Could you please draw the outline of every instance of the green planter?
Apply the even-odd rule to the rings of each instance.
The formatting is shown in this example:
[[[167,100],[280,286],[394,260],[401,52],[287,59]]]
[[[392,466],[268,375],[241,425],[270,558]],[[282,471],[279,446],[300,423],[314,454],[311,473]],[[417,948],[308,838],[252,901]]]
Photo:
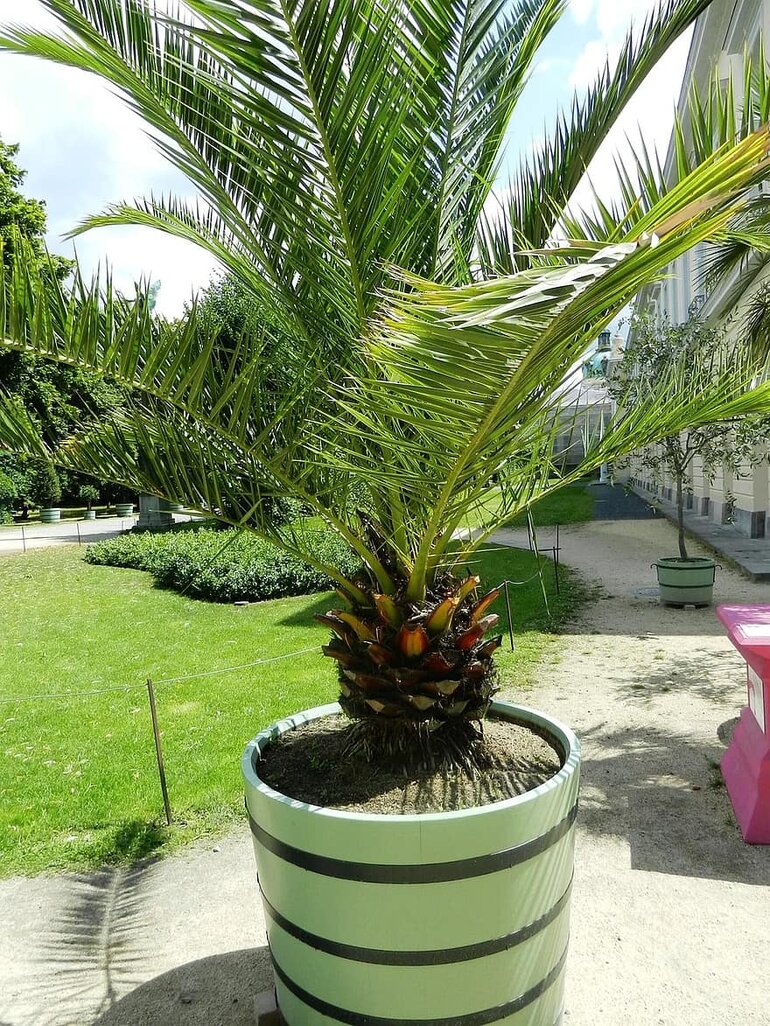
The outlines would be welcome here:
[[[564,766],[546,784],[515,798],[463,811],[399,816],[352,813],[312,806],[280,794],[261,781],[257,772],[261,753],[275,737],[307,721],[339,713],[337,704],[313,709],[275,724],[248,743],[242,761],[247,809],[251,825],[280,1010],[289,1026],[329,1026],[336,1023],[520,1023],[527,1026],[555,1026],[562,1013],[580,757],[580,744],[569,729],[535,711],[505,703],[493,703],[493,715],[528,723],[549,735],[564,755]]]
[[[117,503],[115,507],[117,517],[125,518],[133,516],[134,508],[133,503]]]
[[[61,520],[61,508],[42,508],[40,511],[40,518],[42,523],[55,523]]]
[[[96,510],[86,510],[84,514],[84,520],[89,521],[94,521],[96,518]]]
[[[711,602],[717,564],[713,559],[706,557],[694,557],[686,559],[679,557],[663,557],[650,565],[656,568],[659,587],[661,604],[682,607],[689,604],[697,606],[708,606]]]

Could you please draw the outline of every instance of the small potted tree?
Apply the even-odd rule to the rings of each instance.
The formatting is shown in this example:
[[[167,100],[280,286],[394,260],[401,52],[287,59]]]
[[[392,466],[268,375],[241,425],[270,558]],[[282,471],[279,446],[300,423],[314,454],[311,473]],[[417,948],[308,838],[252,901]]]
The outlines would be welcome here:
[[[49,461],[41,460],[34,470],[31,479],[30,495],[32,500],[39,508],[41,523],[54,523],[61,520],[61,510],[58,504],[61,500],[62,488],[60,478],[53,464]]]
[[[98,502],[100,495],[98,488],[94,484],[88,483],[80,486],[78,493],[80,498],[86,503],[86,509],[84,515],[84,520],[91,521],[96,520],[96,512],[93,508],[94,503]]]
[[[661,604],[680,607],[687,605],[706,606],[711,602],[716,569],[714,558],[692,556],[688,553],[684,519],[686,495],[692,484],[692,466],[697,457],[701,460],[705,477],[712,482],[721,467],[740,477],[751,467],[767,459],[763,445],[770,435],[770,419],[753,416],[735,419],[688,429],[665,437],[636,454],[636,463],[650,472],[647,477],[660,481],[665,474],[673,481],[678,535],[678,555],[661,556],[655,561]],[[673,389],[688,387],[694,376],[704,380],[717,377],[734,351],[723,331],[706,327],[696,316],[679,325],[657,322],[647,314],[633,317],[624,360],[610,380],[610,392],[617,398],[630,395],[640,403],[645,403],[662,381],[669,380]]]

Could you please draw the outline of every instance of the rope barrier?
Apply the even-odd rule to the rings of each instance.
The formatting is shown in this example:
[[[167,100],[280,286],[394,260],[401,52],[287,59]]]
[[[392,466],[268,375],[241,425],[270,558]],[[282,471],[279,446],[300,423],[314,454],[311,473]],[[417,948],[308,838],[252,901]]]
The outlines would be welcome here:
[[[138,684],[129,684],[87,691],[46,693],[39,694],[10,696],[0,698],[0,704],[11,704],[36,700],[60,700],[72,699],[117,692],[126,692],[139,688],[146,688],[146,681]],[[199,673],[169,678],[160,678],[154,681],[154,685],[178,683],[185,681],[204,678],[250,668],[271,663],[301,655],[321,651],[317,645],[266,659],[257,660],[253,662]]]

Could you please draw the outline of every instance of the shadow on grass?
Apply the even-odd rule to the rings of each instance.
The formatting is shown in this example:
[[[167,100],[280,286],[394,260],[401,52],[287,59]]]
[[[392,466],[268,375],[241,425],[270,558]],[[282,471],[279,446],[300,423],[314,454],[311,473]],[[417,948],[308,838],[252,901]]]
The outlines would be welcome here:
[[[313,597],[313,601],[308,604],[304,604],[302,608],[288,614],[276,622],[282,626],[306,628],[317,624],[313,617],[315,613],[323,614],[336,607],[341,607],[341,601],[334,593],[324,592]]]
[[[94,1026],[190,1026],[255,1026],[254,1001],[258,995],[274,985],[268,949],[263,947],[229,952],[186,963],[139,986],[99,1015],[93,1022]]]
[[[720,726],[711,741],[650,727],[609,730],[601,723],[580,733],[584,748],[580,820],[585,831],[598,836],[616,836],[628,840],[632,868],[643,871],[764,885],[770,880],[770,847],[745,845],[737,827],[718,764],[725,749],[719,737],[729,738],[732,720]]]
[[[168,840],[168,829],[157,823],[138,820],[129,820],[118,825],[111,842],[103,838],[104,850],[104,861],[110,863],[136,862],[146,858],[155,852]]]

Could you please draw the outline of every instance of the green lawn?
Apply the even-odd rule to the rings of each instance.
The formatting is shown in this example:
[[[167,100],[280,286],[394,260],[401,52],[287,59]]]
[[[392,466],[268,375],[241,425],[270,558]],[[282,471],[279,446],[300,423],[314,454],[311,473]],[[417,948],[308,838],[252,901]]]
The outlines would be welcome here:
[[[591,493],[583,483],[569,485],[543,498],[532,507],[532,513],[536,527],[579,523],[588,521],[592,518],[595,501]],[[487,521],[489,516],[496,514],[500,506],[500,490],[493,487],[488,492],[481,506],[461,525],[466,528],[475,528]],[[522,513],[512,519],[506,526],[511,527],[527,527],[527,513]]]
[[[332,666],[317,651],[327,632],[312,621],[311,614],[329,607],[329,595],[276,600],[246,607],[205,603],[154,588],[146,573],[85,564],[76,546],[0,556],[0,628],[5,646],[0,669],[0,873],[5,875],[129,860],[155,850],[170,851],[191,838],[218,832],[243,812],[238,762],[244,742],[273,719],[335,698]],[[548,632],[572,613],[583,597],[579,583],[562,567],[562,595],[552,601],[552,621],[545,616],[538,581],[512,590],[518,651],[512,654],[505,645],[499,660],[504,685],[526,687],[536,659],[557,639]],[[149,675],[155,682],[174,824],[170,830],[160,825],[162,811],[146,692],[142,684]],[[508,549],[481,551],[474,566],[489,582],[529,577],[534,570],[531,554]],[[167,684],[162,679],[201,673],[308,649],[313,651],[255,668]],[[126,689],[79,697],[82,692],[118,687]],[[64,693],[65,699],[16,698]],[[553,568],[548,563],[548,588],[553,593]]]
[[[536,529],[541,526],[562,525],[585,522],[592,518],[595,501],[589,490],[581,483],[567,486],[543,498],[532,507],[532,514]],[[508,527],[527,526],[527,514],[521,514],[510,521]]]

